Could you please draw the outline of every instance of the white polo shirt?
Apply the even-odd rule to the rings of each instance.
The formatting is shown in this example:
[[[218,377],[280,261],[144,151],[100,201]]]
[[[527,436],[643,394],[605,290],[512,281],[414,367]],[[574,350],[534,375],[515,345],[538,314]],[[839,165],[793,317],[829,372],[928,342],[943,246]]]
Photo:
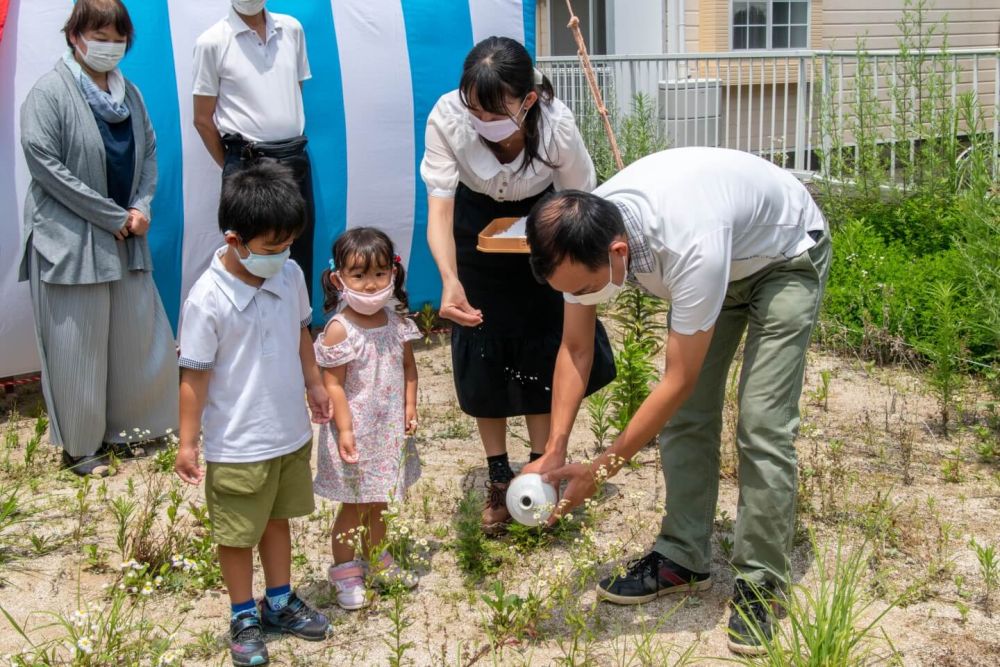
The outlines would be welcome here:
[[[745,152],[718,148],[693,147],[664,150],[634,162],[597,188],[594,193],[618,204],[623,213],[629,238],[630,270],[634,280],[654,295],[671,301],[671,330],[688,335],[711,328],[720,313],[729,283],[749,276],[777,262],[797,256],[815,245],[808,232],[826,228],[822,214],[804,185],[790,173],[768,161]]]
[[[179,335],[181,368],[212,371],[202,418],[204,458],[212,462],[251,462],[268,460],[296,451],[312,437],[312,430],[305,400],[305,388],[299,353],[301,330],[311,321],[311,309],[302,270],[294,261],[288,260],[280,273],[255,288],[228,272],[221,262],[225,247],[216,252],[209,267],[194,284],[183,307]]]
[[[239,134],[250,141],[276,141],[301,136],[306,128],[300,82],[311,78],[304,33],[301,25],[294,17],[265,11],[266,41],[247,25],[234,10],[230,8],[229,15],[204,32],[197,40],[194,51],[194,95],[217,97],[215,122],[221,134]]]

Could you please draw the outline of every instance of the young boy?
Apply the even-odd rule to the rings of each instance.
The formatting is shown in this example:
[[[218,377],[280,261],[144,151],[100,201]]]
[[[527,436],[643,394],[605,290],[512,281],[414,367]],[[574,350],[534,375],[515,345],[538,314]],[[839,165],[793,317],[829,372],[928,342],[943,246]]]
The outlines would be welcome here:
[[[286,632],[311,641],[325,639],[329,620],[303,602],[290,588],[291,547],[288,518],[310,514],[314,509],[311,467],[312,431],[304,394],[317,424],[330,421],[329,401],[316,364],[309,331],[311,311],[302,270],[288,258],[290,245],[306,226],[306,207],[290,169],[275,163],[262,163],[228,177],[223,184],[218,219],[227,244],[215,253],[209,267],[193,286],[183,308],[180,335],[180,443],[175,469],[181,480],[194,485],[205,479],[205,493],[223,577],[231,598],[230,646],[234,665],[267,665],[268,655],[262,632]],[[253,599],[253,547],[258,549],[266,581],[266,596],[258,608]],[[198,465],[199,431],[203,438],[207,472]]]

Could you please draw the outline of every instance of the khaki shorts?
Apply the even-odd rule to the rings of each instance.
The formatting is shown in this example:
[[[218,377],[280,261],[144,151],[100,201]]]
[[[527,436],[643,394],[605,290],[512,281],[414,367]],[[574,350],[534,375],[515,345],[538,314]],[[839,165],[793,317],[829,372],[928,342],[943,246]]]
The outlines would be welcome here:
[[[219,545],[240,548],[252,548],[259,543],[269,520],[290,518],[311,514],[315,507],[312,486],[311,455],[312,444],[311,440],[294,452],[266,461],[242,463],[218,463],[208,462],[205,486],[206,502],[213,529],[213,540]]]

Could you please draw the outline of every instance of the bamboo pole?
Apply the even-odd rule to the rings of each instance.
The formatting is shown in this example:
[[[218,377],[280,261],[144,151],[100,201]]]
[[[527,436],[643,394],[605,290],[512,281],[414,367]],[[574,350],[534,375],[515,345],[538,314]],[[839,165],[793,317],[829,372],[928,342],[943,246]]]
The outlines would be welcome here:
[[[604,128],[609,140],[610,145],[618,170],[624,169],[624,165],[609,117],[608,111],[604,103],[588,53],[585,42],[579,27],[579,19],[574,12],[571,0],[566,0],[566,2],[570,17],[567,27],[571,30],[578,48],[578,52],[591,93],[597,106],[597,110],[602,119]]]

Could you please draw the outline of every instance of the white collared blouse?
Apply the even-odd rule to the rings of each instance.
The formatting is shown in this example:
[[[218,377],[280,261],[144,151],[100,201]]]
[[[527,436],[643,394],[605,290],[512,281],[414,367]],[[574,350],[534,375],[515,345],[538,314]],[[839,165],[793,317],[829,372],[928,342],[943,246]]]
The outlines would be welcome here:
[[[512,163],[502,164],[479,136],[472,124],[470,113],[461,102],[458,89],[441,96],[429,116],[426,129],[425,151],[420,170],[430,197],[453,198],[459,182],[476,192],[487,195],[498,201],[518,201],[539,194],[552,183],[556,190],[575,189],[590,191],[597,185],[594,165],[577,127],[571,110],[555,97],[550,103],[542,103],[539,154],[557,166],[554,170],[536,159],[525,171],[520,171],[525,155],[523,151]]]

